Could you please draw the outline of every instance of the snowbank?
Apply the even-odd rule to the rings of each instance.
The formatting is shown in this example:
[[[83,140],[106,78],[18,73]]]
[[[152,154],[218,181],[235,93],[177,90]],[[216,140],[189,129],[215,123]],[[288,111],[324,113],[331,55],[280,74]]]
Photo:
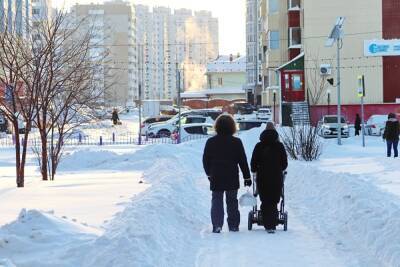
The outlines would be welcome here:
[[[106,233],[95,242],[93,250],[89,252],[82,266],[144,266],[191,266],[196,254],[201,231],[204,226],[204,222],[208,220],[207,206],[209,197],[205,195],[205,191],[197,185],[199,180],[207,180],[203,177],[199,179],[200,171],[198,161],[201,145],[193,146],[188,144],[174,148],[180,152],[172,155],[170,147],[162,146],[149,147],[142,152],[143,156],[152,155],[157,151],[158,160],[154,161],[152,167],[144,173],[144,180],[152,184],[151,188],[141,195],[108,225]]]
[[[79,266],[79,258],[71,257],[76,251],[85,250],[90,244],[94,240],[98,237],[99,233],[98,231],[89,227],[59,218],[55,217],[52,213],[47,213],[34,210],[27,211],[22,210],[17,220],[0,228],[0,259],[5,258],[0,261],[0,266],[13,266],[14,261],[19,267],[30,266]]]
[[[352,260],[359,266],[397,266],[400,261],[400,208],[399,200],[380,190],[357,175],[341,174],[318,170],[316,166],[318,162],[313,165],[293,162],[290,165],[287,186],[288,203],[292,208],[296,208],[298,213],[317,231],[334,244],[339,251],[350,251],[358,256]]]

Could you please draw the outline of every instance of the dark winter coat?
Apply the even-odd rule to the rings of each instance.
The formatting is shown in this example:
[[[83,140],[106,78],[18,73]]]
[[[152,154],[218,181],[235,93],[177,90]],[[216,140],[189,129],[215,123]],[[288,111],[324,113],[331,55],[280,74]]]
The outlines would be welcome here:
[[[385,130],[383,136],[383,138],[387,140],[394,141],[399,140],[400,128],[399,122],[397,119],[393,118],[394,119],[389,119],[386,123]]]
[[[361,118],[358,116],[356,116],[354,127],[355,127],[355,130],[359,130],[357,131],[361,130]]]
[[[118,112],[114,111],[112,113],[112,121],[116,122],[120,120],[119,119]]]
[[[283,145],[279,140],[278,133],[274,130],[265,130],[260,137],[260,142],[255,146],[251,161],[251,171],[257,173],[257,188],[261,196],[266,196],[274,202],[279,202],[282,190],[283,182],[283,171],[287,169],[288,164],[286,151]]]
[[[244,147],[240,139],[229,135],[216,135],[216,136],[209,138],[204,148],[203,161],[203,166],[206,173],[210,180],[210,187],[211,191],[222,191],[235,190],[239,189],[239,172],[238,165],[239,165],[245,179],[251,178]]]

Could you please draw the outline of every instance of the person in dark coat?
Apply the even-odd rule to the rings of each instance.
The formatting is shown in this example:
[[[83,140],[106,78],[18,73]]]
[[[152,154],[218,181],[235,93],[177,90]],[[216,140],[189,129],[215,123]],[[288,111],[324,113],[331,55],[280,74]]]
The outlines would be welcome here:
[[[283,145],[279,140],[279,136],[276,130],[272,129],[267,129],[261,134],[259,143],[255,146],[251,161],[251,171],[256,174],[257,189],[260,196],[262,217],[265,229],[270,233],[274,233],[278,221],[278,215],[277,204],[279,203],[282,192],[283,184],[283,173],[286,169],[288,165],[286,150]]]
[[[394,153],[394,157],[398,157],[398,147],[399,141],[400,127],[399,122],[396,118],[395,114],[391,112],[388,116],[388,120],[386,123],[384,132],[383,137],[386,141],[387,145],[387,157],[391,157],[391,151],[393,147]]]
[[[239,231],[240,217],[238,206],[238,201],[237,196],[240,185],[239,178],[239,166],[243,174],[245,186],[251,186],[252,182],[244,147],[240,139],[233,136],[236,131],[236,124],[232,116],[224,114],[218,117],[215,123],[216,136],[209,138],[205,146],[203,156],[203,166],[210,182],[210,190],[212,191],[211,218],[214,233],[220,233],[224,222],[224,212],[223,197],[225,192],[228,219],[227,220],[229,231],[235,232]]]
[[[355,124],[354,122],[355,132],[355,136],[359,136],[360,135],[361,125],[361,119],[358,113],[356,115]]]
[[[117,109],[114,109],[112,113],[112,117],[113,125],[117,125],[118,124],[119,118]]]

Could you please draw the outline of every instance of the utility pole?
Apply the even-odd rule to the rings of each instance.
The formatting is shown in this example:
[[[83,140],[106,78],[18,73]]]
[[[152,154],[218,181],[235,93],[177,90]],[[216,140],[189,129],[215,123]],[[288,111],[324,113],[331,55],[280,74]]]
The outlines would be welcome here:
[[[255,107],[257,103],[257,95],[258,75],[258,46],[259,46],[258,42],[259,38],[258,33],[258,0],[254,0],[254,21],[255,41],[254,39],[255,45],[255,69],[254,67],[255,73],[255,82],[253,92],[253,103]]]
[[[338,38],[337,41],[337,117],[338,125],[337,129],[338,139],[338,145],[342,145],[341,134],[341,128],[342,130],[341,123],[341,86],[340,59],[341,39]]]
[[[179,145],[181,142],[181,76],[178,63],[176,63],[176,68],[177,74],[176,72],[177,78],[177,94],[178,114],[178,136],[177,141]]]
[[[139,63],[140,61],[139,68],[139,78],[138,93],[138,97],[139,115],[138,113],[139,119],[139,131],[138,144],[141,145],[142,143],[142,88],[143,68],[143,46],[142,48],[139,44]]]
[[[365,89],[365,79],[364,75],[360,75],[359,77],[358,75],[358,96],[360,97],[361,107],[361,113],[362,131],[362,146],[365,147],[365,131],[364,112],[364,107]]]
[[[342,127],[341,116],[341,85],[340,66],[341,68],[340,61],[340,51],[343,45],[342,39],[343,35],[343,26],[345,19],[345,17],[338,17],[337,21],[333,28],[329,37],[326,42],[325,46],[330,47],[332,47],[336,41],[337,47],[337,102],[337,139],[338,145],[342,145],[341,134]]]

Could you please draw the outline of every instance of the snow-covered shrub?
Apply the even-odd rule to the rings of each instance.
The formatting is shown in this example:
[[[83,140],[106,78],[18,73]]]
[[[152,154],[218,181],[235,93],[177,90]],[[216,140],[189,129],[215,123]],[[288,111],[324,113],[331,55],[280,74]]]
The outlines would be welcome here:
[[[318,133],[319,129],[311,125],[303,125],[299,126],[295,126],[286,128],[281,131],[281,138],[287,152],[292,159],[297,160],[313,161],[318,159],[322,152],[322,144],[319,137]]]

